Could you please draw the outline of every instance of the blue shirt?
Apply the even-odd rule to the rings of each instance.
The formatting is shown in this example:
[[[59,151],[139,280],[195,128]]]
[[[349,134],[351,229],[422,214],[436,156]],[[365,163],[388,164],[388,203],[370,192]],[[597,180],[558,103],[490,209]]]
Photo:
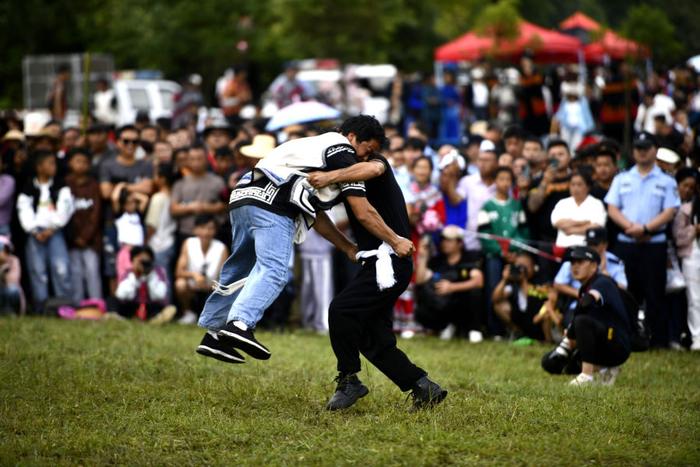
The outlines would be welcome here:
[[[628,170],[617,175],[614,179],[605,199],[606,203],[617,207],[628,220],[634,223],[645,225],[665,210],[669,208],[679,208],[680,200],[675,179],[664,173],[657,165],[643,178],[635,165]],[[651,242],[666,242],[666,236],[663,231],[651,237]],[[623,242],[635,242],[635,240],[621,232],[617,239]]]
[[[607,270],[610,277],[619,285],[626,289],[628,285],[624,265],[622,261],[617,256],[610,252],[606,252]],[[567,285],[579,290],[582,284],[579,281],[574,279],[571,273],[571,263],[567,261],[562,264],[553,282],[555,283]],[[577,302],[573,301],[570,308],[575,308]]]

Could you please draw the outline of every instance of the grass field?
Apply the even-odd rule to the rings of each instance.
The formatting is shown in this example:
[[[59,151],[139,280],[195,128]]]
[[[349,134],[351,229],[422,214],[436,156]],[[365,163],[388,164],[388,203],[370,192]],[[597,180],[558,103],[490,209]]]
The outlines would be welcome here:
[[[0,320],[0,463],[30,465],[145,465],[466,465],[524,465],[700,465],[700,354],[661,352],[633,355],[614,388],[567,388],[568,377],[549,377],[538,366],[544,347],[517,348],[505,343],[470,344],[423,338],[399,342],[405,351],[451,392],[444,403],[432,411],[409,413],[407,399],[374,368],[364,368],[361,376],[371,393],[346,412],[329,414],[322,408],[334,389],[334,360],[327,338],[298,332],[289,334],[258,334],[273,352],[272,360],[233,366],[200,357],[193,351],[201,336],[199,329],[174,325],[157,328],[132,322],[73,322],[37,319]]]

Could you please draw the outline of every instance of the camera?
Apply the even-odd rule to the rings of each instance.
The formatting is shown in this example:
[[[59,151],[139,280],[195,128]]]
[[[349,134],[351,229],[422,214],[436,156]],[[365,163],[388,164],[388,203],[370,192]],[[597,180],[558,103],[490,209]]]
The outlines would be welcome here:
[[[549,163],[550,167],[554,169],[557,169],[559,165],[559,163],[558,159],[551,159]]]
[[[508,282],[517,283],[521,281],[526,275],[526,270],[525,266],[518,264],[513,264],[510,269],[510,273],[509,275]]]
[[[153,269],[153,261],[149,259],[145,259],[140,262],[144,274],[149,274]]]

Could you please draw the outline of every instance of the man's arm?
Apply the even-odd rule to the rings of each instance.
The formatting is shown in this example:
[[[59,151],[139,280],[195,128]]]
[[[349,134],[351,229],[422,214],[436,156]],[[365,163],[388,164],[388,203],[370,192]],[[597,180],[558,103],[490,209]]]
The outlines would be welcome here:
[[[342,233],[330,219],[324,211],[317,211],[316,220],[313,227],[318,233],[344,253],[353,261],[356,261],[357,246]]]
[[[350,206],[356,218],[371,234],[387,243],[395,251],[398,256],[408,256],[412,254],[414,249],[413,244],[411,241],[398,235],[390,228],[386,225],[374,207],[368,202],[367,198],[360,196],[347,196],[346,200]]]
[[[634,224],[626,218],[618,207],[612,204],[608,204],[608,214],[611,219],[624,231],[631,227]]]
[[[333,184],[342,183],[347,183],[363,181],[382,175],[387,168],[383,162],[376,160],[365,162],[360,162],[345,168],[325,172],[317,171],[309,173],[308,182],[315,188],[319,189]]]
[[[646,224],[647,228],[650,232],[655,233],[668,223],[672,221],[674,217],[676,212],[676,208],[671,207],[664,210],[650,221]]]

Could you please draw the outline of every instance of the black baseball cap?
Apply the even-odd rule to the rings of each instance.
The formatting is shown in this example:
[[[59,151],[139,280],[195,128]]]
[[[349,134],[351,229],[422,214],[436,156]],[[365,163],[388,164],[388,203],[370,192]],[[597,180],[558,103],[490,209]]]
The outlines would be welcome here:
[[[648,149],[654,146],[659,147],[655,135],[645,131],[638,134],[635,138],[633,142],[633,147],[640,149]]]
[[[571,262],[579,260],[585,260],[600,263],[600,256],[595,250],[588,246],[575,246],[568,249],[564,257],[565,260]]]
[[[587,230],[585,234],[586,245],[599,245],[600,243],[607,242],[607,229],[604,227],[595,227]]]

